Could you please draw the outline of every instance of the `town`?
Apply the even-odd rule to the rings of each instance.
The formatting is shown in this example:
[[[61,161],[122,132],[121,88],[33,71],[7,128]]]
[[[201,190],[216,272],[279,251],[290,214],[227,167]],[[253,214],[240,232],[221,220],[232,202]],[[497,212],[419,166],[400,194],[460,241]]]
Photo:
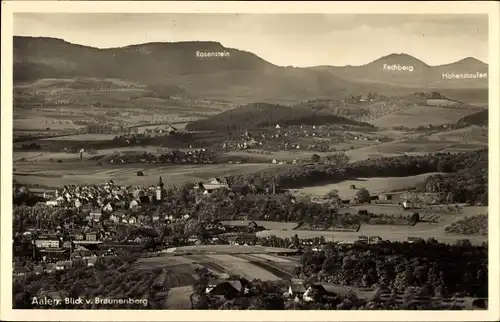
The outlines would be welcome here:
[[[370,19],[367,14],[346,19],[333,15],[312,18],[301,15],[220,14],[215,18],[206,14],[116,14],[121,23],[107,15],[88,14],[100,28],[102,47],[81,39],[96,39],[86,23],[61,11],[48,20],[37,14],[16,16],[13,69],[12,213],[12,226],[12,310],[160,310],[474,310],[487,312],[489,308],[489,195],[490,131],[488,78],[484,77],[443,79],[443,75],[487,74],[486,53],[488,19],[448,16],[448,28],[438,28],[423,17]],[[454,30],[467,25],[476,43],[464,59],[437,54],[446,38],[461,41]],[[390,27],[411,45],[405,54],[374,31]],[[353,36],[361,25],[374,39]],[[427,26],[426,38],[409,31]],[[370,50],[371,41],[384,44],[381,50]],[[41,37],[49,27],[51,37]],[[257,35],[251,26],[262,26]],[[258,39],[267,36],[265,47]]]

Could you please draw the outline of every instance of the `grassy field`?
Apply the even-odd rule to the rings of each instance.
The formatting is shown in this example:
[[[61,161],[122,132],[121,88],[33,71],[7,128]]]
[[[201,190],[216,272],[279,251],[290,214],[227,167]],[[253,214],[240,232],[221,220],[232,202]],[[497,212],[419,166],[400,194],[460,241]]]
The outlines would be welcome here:
[[[440,132],[439,134],[435,134],[428,136],[426,134],[420,135],[413,135],[407,138],[402,139],[347,151],[344,153],[349,157],[351,162],[363,160],[369,157],[387,157],[396,156],[404,154],[409,155],[425,155],[429,153],[446,152],[462,152],[471,151],[483,148],[487,145],[488,138],[479,133],[478,137],[472,136],[472,140],[462,141],[458,141],[458,135],[453,133],[447,134],[449,132]],[[438,138],[440,134],[443,136],[442,140]]]
[[[432,106],[444,106],[451,107],[461,105],[458,102],[446,99],[427,99],[426,102],[427,105]]]
[[[314,197],[318,197],[326,195],[329,192],[333,190],[338,190],[339,196],[343,199],[350,199],[356,194],[357,189],[364,188],[368,190],[373,195],[385,192],[400,190],[413,187],[419,183],[424,182],[426,178],[437,173],[427,173],[427,174],[405,177],[360,178],[351,180],[347,180],[339,183],[331,184],[320,186],[311,186],[298,189],[293,189],[292,192],[301,195],[305,194]],[[355,185],[356,189],[350,189],[350,185]]]
[[[184,310],[191,309],[191,304],[190,297],[193,292],[192,286],[185,286],[181,287],[171,288],[168,293],[166,304],[167,309],[177,309]]]
[[[477,110],[457,109],[423,106],[417,106],[402,112],[398,112],[393,114],[385,115],[379,118],[370,121],[370,123],[378,127],[387,128],[398,126],[404,126],[410,128],[415,128],[419,126],[444,124],[457,122],[458,120],[467,115],[477,112]]]
[[[467,144],[488,145],[488,130],[477,126],[470,126],[464,128],[453,130],[432,134],[427,138],[433,141],[441,141],[452,142],[456,143]]]
[[[268,271],[253,264],[249,261],[245,259],[225,254],[216,254],[214,255],[207,255],[207,257],[223,267],[229,272],[236,275],[250,279],[259,279],[265,281],[278,280],[279,278],[273,274]]]
[[[60,187],[64,185],[99,184],[112,180],[121,185],[146,186],[155,185],[161,175],[166,185],[180,185],[185,183],[201,181],[220,176],[254,172],[272,166],[271,164],[234,164],[212,165],[187,165],[179,166],[175,165],[169,166],[148,165],[114,166],[98,166],[94,163],[84,162],[61,163],[49,162],[16,162],[14,165],[13,178],[19,182],[29,186],[36,185],[48,187]],[[136,176],[137,171],[142,171],[144,176]]]
[[[41,141],[51,140],[52,141],[56,140],[59,141],[94,141],[107,140],[111,140],[116,136],[113,134],[99,134],[89,133],[85,133],[83,134],[79,134],[64,136],[49,138],[41,139]]]
[[[441,220],[436,224],[418,224],[414,226],[386,225],[362,225],[359,232],[342,232],[320,231],[288,230],[290,231],[278,230],[267,230],[258,232],[256,236],[265,237],[274,235],[283,238],[287,237],[290,238],[296,234],[301,238],[311,238],[324,236],[326,240],[353,242],[357,240],[360,235],[371,236],[380,236],[383,240],[398,241],[406,241],[408,237],[417,237],[425,239],[432,238],[444,243],[454,243],[458,240],[464,238],[449,234],[444,231],[445,226],[452,222],[462,219],[466,216],[470,216],[487,213],[489,207],[464,207],[459,214],[448,214],[441,216]],[[488,236],[475,235],[466,236],[473,244],[480,244],[488,240]],[[370,211],[369,207],[363,207]]]

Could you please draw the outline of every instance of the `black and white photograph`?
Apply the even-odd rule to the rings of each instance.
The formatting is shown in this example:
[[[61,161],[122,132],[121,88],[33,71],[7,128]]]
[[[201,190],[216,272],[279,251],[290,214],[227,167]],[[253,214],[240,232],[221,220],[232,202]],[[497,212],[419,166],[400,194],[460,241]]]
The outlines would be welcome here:
[[[12,251],[12,310],[146,310],[313,310],[472,311],[498,310],[498,298],[492,298],[490,262],[489,253],[489,186],[498,182],[489,181],[489,149],[498,149],[498,129],[491,131],[491,92],[490,78],[499,76],[491,67],[491,18],[487,13],[395,13],[373,12],[265,12],[266,1],[260,12],[229,11],[135,12],[99,12],[90,12],[28,11],[12,13],[12,75],[11,100],[2,105],[2,126],[10,103],[12,176],[4,183],[4,163],[9,163],[2,148],[2,203],[12,198],[11,213],[2,213],[2,230],[6,215],[13,235],[1,244]]]

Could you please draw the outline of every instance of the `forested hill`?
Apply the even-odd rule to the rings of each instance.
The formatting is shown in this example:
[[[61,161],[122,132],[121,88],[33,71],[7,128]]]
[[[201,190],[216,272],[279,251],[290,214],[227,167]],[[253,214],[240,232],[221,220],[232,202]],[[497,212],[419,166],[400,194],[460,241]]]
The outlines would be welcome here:
[[[235,131],[241,131],[261,127],[292,125],[322,125],[327,124],[356,125],[369,127],[373,127],[366,123],[362,123],[332,114],[327,111],[315,111],[309,108],[297,107],[292,107],[263,103],[253,103],[235,109],[223,112],[205,119],[193,122],[187,125],[187,130],[200,131],[216,131],[220,132]]]
[[[489,110],[483,110],[481,111],[464,117],[458,121],[458,124],[473,125],[486,126],[489,124],[488,111]]]

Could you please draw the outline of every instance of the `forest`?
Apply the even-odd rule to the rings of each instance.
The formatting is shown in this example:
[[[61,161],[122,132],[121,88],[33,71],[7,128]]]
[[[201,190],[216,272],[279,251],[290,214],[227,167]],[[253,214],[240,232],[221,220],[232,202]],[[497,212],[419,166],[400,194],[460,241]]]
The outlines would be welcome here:
[[[270,183],[274,182],[283,189],[289,189],[337,182],[348,179],[374,177],[402,177],[434,172],[443,172],[442,176],[431,176],[419,189],[423,192],[440,192],[447,193],[443,200],[450,203],[462,202],[481,203],[487,206],[488,178],[488,148],[475,151],[455,154],[449,153],[440,153],[421,156],[401,156],[378,159],[370,159],[340,166],[335,164],[311,164],[272,168],[246,175],[238,175],[227,178],[234,185],[247,185],[255,182]]]
[[[205,119],[195,121],[187,125],[186,129],[190,131],[202,131],[231,132],[241,132],[247,129],[249,130],[262,127],[275,127],[277,124],[281,126],[288,125],[312,125],[335,124],[356,125],[373,128],[372,125],[351,120],[326,111],[315,111],[311,109],[300,107],[292,107],[262,103],[253,103],[235,109],[223,112]]]

